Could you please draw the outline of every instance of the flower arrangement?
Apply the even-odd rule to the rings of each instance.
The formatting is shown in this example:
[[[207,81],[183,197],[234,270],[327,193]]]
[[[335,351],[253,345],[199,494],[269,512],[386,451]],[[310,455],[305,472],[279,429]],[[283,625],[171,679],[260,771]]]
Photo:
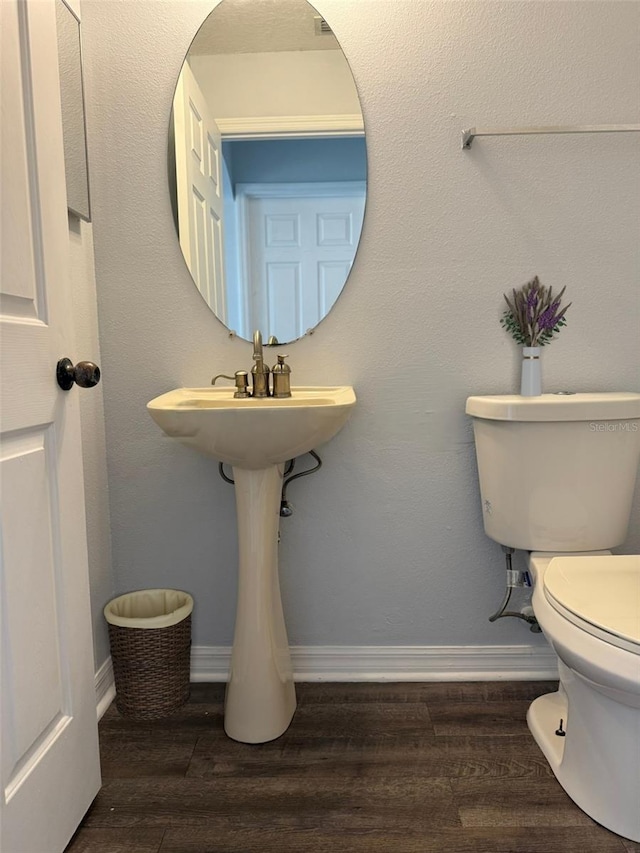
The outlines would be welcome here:
[[[561,300],[566,288],[563,288],[557,296],[553,295],[551,287],[547,288],[539,283],[538,276],[517,290],[513,288],[511,300],[505,293],[504,297],[509,309],[504,312],[500,323],[519,344],[528,347],[539,347],[549,343],[566,323],[565,315],[571,303],[561,309]]]

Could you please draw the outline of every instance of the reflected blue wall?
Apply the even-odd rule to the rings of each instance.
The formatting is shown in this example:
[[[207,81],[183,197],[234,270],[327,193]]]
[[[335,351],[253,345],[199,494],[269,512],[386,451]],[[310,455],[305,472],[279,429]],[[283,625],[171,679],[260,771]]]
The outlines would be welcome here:
[[[256,140],[223,142],[223,154],[228,165],[232,183],[315,182],[366,180],[366,150],[364,137],[343,138],[280,140]]]

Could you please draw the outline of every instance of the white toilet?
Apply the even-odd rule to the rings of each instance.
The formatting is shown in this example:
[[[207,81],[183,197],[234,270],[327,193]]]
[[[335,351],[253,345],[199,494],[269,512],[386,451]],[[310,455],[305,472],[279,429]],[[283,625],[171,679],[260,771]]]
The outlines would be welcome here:
[[[532,603],[536,618],[559,659],[559,692],[539,697],[531,704],[527,717],[530,730],[566,792],[594,820],[624,837],[640,842],[640,555],[614,557],[609,550],[624,543],[630,522],[637,527],[640,519],[630,517],[640,454],[640,393],[604,393],[600,394],[546,394],[538,397],[504,396],[469,397],[465,410],[473,419],[485,532],[500,544],[527,551],[534,588]]]

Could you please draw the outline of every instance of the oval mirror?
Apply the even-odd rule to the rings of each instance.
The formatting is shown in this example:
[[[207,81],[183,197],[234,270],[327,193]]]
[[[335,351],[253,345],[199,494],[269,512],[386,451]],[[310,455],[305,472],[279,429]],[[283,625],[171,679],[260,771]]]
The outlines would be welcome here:
[[[194,283],[213,312],[232,331],[248,341],[259,328],[266,343],[287,343],[313,329],[332,308],[346,281],[354,259],[363,223],[366,188],[366,154],[363,119],[356,87],[346,59],[329,26],[305,0],[222,0],[206,19],[191,44],[176,86],[169,137],[169,184],[180,245]]]

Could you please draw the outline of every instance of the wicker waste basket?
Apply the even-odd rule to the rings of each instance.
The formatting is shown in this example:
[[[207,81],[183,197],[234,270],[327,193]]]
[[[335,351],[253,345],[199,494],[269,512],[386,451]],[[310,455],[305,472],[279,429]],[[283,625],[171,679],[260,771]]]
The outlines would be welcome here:
[[[162,718],[179,709],[187,700],[189,696],[192,597],[185,592],[168,589],[148,589],[128,593],[111,600],[103,610],[108,626],[116,690],[116,707],[123,716],[135,719],[146,720]]]

